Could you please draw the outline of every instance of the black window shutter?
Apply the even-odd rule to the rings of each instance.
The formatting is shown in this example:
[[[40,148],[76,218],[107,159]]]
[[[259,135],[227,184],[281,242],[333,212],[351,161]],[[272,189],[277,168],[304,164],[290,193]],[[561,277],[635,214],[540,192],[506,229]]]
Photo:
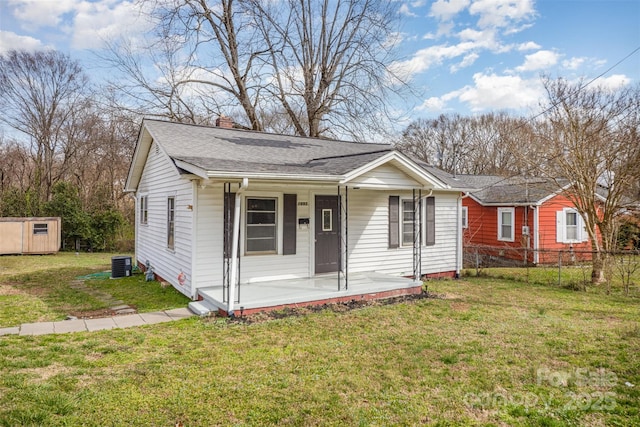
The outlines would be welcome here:
[[[389,196],[389,215],[388,213],[389,221],[389,248],[399,248],[399,196]]]
[[[225,219],[224,228],[224,232],[226,237],[224,239],[224,257],[229,258],[232,251],[233,235],[233,228],[235,212],[235,201],[236,193],[225,193],[224,202],[224,214],[223,218]]]
[[[426,245],[429,246],[435,245],[435,197],[427,197],[426,200]]]
[[[283,255],[290,255],[296,253],[297,216],[297,194],[284,194],[283,224]]]

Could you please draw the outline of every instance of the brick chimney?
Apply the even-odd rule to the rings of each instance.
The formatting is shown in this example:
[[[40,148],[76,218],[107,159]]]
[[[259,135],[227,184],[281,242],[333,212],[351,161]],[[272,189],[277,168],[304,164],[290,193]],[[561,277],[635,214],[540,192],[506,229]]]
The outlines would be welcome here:
[[[232,129],[234,123],[232,118],[228,117],[229,116],[220,115],[216,120],[215,125],[216,123],[216,127],[224,128],[228,129]]]

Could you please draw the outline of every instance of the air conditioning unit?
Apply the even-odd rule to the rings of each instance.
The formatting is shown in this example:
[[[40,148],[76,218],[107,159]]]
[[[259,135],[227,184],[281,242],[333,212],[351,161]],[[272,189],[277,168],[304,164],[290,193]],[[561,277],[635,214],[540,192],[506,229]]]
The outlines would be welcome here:
[[[111,278],[117,278],[128,277],[132,275],[132,260],[131,256],[113,256],[112,259],[112,265]]]

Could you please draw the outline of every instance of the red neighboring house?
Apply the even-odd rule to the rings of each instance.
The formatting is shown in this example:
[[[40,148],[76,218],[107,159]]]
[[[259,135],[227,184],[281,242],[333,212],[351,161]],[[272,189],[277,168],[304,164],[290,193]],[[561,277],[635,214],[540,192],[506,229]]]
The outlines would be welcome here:
[[[479,189],[463,199],[463,226],[464,246],[495,247],[496,256],[520,260],[526,259],[528,263],[541,264],[558,262],[559,251],[576,259],[591,260],[591,244],[582,219],[574,205],[552,181],[539,178],[507,178],[496,176],[462,175],[458,178],[470,187]]]

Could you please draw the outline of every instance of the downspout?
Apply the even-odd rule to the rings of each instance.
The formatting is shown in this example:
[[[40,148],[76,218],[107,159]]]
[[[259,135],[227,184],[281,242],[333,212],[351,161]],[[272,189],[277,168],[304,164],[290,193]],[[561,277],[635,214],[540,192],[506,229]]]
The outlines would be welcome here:
[[[456,278],[460,277],[462,266],[462,258],[463,254],[462,245],[463,238],[462,236],[463,232],[463,228],[461,223],[462,209],[462,200],[470,195],[470,192],[461,192],[457,200],[457,220],[456,245]],[[467,225],[469,220],[467,216]]]
[[[232,248],[231,256],[232,254],[231,279],[229,285],[229,294],[227,312],[228,316],[233,316],[234,314],[235,288],[238,275],[237,274],[239,242],[241,205],[241,199],[240,195],[245,191],[248,186],[248,178],[244,178],[236,193],[235,200],[234,220]]]

